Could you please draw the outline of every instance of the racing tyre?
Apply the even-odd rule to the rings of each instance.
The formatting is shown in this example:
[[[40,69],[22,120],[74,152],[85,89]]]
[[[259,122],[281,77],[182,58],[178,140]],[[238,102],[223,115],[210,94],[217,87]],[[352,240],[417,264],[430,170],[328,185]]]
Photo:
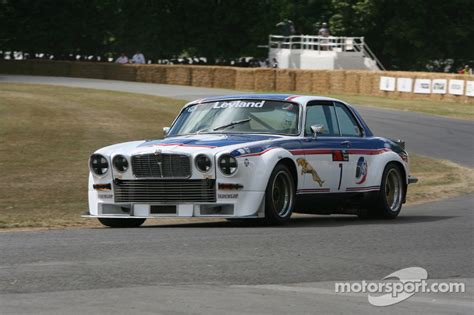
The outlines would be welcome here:
[[[284,164],[278,164],[273,171],[270,177],[265,193],[265,223],[270,224],[282,224],[289,221],[295,204],[295,195],[296,195],[294,179],[289,169]]]
[[[374,201],[374,204],[365,212],[360,213],[358,217],[367,218],[374,218],[393,219],[397,217],[401,210],[405,193],[405,187],[403,175],[399,167],[395,163],[390,163],[385,167],[382,179],[381,188]]]
[[[131,228],[138,227],[144,223],[146,219],[142,218],[138,219],[132,218],[134,219],[114,218],[98,218],[98,219],[103,225],[114,228]]]

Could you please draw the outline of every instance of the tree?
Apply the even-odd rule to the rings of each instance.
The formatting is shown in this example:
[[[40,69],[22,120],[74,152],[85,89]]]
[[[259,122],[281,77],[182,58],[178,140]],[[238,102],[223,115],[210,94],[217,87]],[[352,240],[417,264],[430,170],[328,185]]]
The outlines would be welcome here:
[[[440,71],[445,63],[453,63],[455,67],[473,62],[474,8],[470,0],[297,0],[143,0],[138,2],[131,0],[70,0],[56,1],[0,0],[0,50],[51,54],[58,58],[71,54],[88,55],[115,55],[121,52],[131,54],[140,49],[148,59],[169,58],[183,54],[208,57],[210,61],[220,58],[235,58],[246,56],[266,55],[266,51],[256,46],[267,43],[268,35],[276,31],[275,25],[285,19],[293,20],[297,34],[314,34],[323,22],[328,22],[332,34],[343,36],[364,36],[370,47],[388,69],[407,70],[426,70],[428,64]]]

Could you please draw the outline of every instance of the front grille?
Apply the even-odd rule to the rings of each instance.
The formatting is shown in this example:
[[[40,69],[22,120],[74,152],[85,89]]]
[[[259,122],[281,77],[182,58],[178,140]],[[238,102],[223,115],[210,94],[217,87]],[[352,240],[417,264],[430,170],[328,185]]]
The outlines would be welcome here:
[[[138,178],[152,177],[163,178],[187,178],[191,176],[191,166],[190,157],[182,154],[145,154],[143,155],[136,155],[132,156],[132,170],[134,175]]]
[[[216,202],[216,197],[215,180],[206,179],[202,180],[198,179],[188,180],[155,180],[151,179],[129,180],[119,180],[115,179],[114,184],[115,202],[155,203],[160,202],[180,203],[187,202]]]

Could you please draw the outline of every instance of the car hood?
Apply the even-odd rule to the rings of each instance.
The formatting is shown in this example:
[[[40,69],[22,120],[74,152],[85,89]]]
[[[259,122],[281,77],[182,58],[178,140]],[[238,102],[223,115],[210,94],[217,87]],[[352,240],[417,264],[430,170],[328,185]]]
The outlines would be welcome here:
[[[154,153],[158,150],[164,153],[185,153],[189,154],[197,152],[203,152],[216,153],[225,150],[233,150],[245,146],[268,142],[274,140],[285,138],[284,136],[269,135],[241,134],[202,134],[198,135],[194,135],[171,137],[159,140],[152,140],[129,142],[111,146],[100,149],[97,153],[109,155],[118,154],[130,155],[141,154]]]

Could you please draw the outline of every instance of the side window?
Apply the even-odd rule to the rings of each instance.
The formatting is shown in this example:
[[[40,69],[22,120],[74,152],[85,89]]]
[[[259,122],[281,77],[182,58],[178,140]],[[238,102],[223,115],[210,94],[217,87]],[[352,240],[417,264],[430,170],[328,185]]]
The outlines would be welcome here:
[[[356,137],[361,136],[361,131],[353,115],[343,104],[339,103],[335,103],[336,112],[340,130],[342,136],[349,136]]]
[[[305,132],[306,136],[312,135],[311,126],[314,125],[322,125],[323,129],[321,135],[328,136],[338,136],[340,135],[334,108],[333,104],[317,104],[313,105],[308,103],[306,115]]]

